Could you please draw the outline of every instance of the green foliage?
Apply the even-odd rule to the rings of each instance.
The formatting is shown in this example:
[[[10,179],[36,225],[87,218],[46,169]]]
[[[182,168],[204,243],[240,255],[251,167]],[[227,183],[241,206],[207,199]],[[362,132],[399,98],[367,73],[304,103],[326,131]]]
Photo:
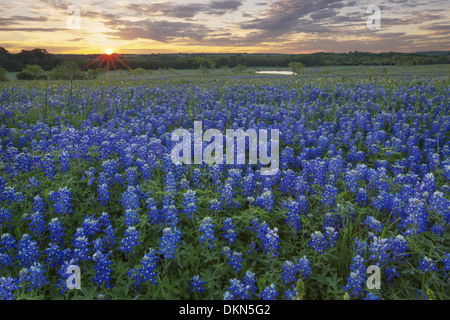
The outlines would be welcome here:
[[[291,70],[292,71],[298,75],[302,74],[304,72],[305,66],[303,63],[299,62],[292,62],[288,65]]]
[[[197,65],[200,70],[201,70],[202,74],[206,74],[209,68],[215,68],[216,64],[215,63],[211,58],[207,58],[202,56],[196,56],[193,61],[194,64]]]
[[[0,67],[0,82],[5,82],[9,81],[8,74],[7,70],[4,69]]]
[[[50,79],[55,80],[69,80],[70,78],[70,73],[69,69],[66,66],[60,65],[51,70],[49,74],[50,75]]]
[[[37,65],[26,65],[22,70],[22,72],[16,75],[17,79],[20,80],[43,80],[47,79],[47,76],[41,66]]]
[[[248,69],[247,66],[240,64],[239,64],[234,68],[234,72],[237,73],[242,73],[246,71]]]

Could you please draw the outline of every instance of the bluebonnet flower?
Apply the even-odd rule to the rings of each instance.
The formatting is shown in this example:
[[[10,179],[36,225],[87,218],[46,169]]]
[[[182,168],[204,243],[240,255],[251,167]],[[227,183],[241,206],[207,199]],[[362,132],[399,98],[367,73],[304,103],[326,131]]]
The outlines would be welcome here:
[[[206,242],[210,250],[214,249],[214,244],[213,244],[216,238],[214,235],[214,227],[216,225],[212,223],[212,219],[209,217],[207,217],[203,219],[202,223],[198,229],[196,229],[202,233],[202,235],[199,240],[200,243]]]
[[[230,246],[236,241],[237,237],[236,228],[233,223],[233,219],[229,218],[227,218],[224,220],[224,224],[222,228],[223,234],[223,236],[227,241]]]
[[[66,215],[73,212],[71,201],[72,201],[71,196],[72,196],[71,189],[66,187],[64,188],[58,188],[60,189],[56,192],[52,191],[49,193],[49,199],[54,202],[52,205],[56,213],[63,215]]]
[[[296,286],[294,283],[289,289],[285,290],[285,295],[287,300],[296,300],[297,298],[297,293]]]
[[[307,258],[306,256],[301,257],[303,258],[298,259],[297,264],[297,268],[301,273],[303,279],[308,279],[309,275],[310,277],[311,269],[311,263]]]
[[[35,212],[40,211],[38,212],[45,213],[47,210],[47,208],[45,200],[43,199],[38,195],[33,198],[33,204],[32,211]]]
[[[104,161],[103,162],[102,164],[103,172],[106,174],[110,177],[113,177],[117,172],[118,174],[118,169],[119,165],[117,160],[115,159],[109,159]]]
[[[357,170],[353,169],[352,170],[348,170],[345,172],[344,179],[345,184],[348,189],[352,192],[357,192],[358,185],[358,181],[360,178]]]
[[[82,175],[81,181],[85,180],[87,177],[87,182],[88,186],[92,186],[94,181],[95,181],[95,177],[94,177],[96,170],[94,167],[90,167],[89,169],[84,172],[85,176],[86,174],[86,178],[83,176]]]
[[[198,207],[196,206],[196,202],[198,201],[196,196],[196,192],[189,189],[184,193],[183,198],[183,206],[184,208],[182,212],[186,214],[188,219],[189,219],[196,214]]]
[[[175,175],[172,171],[169,171],[166,176],[164,188],[165,193],[164,194],[163,202],[163,206],[168,206],[172,205],[177,193],[177,183]]]
[[[34,187],[35,188],[39,188],[40,183],[38,179],[34,176],[28,179],[28,184],[29,182],[28,187],[30,188]]]
[[[334,227],[326,227],[324,228],[325,232],[325,235],[327,239],[327,241],[330,247],[333,247],[336,243],[337,240],[339,236],[338,232],[336,231]]]
[[[11,236],[12,235],[8,233],[4,233],[0,238],[0,252],[9,251],[14,250],[17,246],[15,238]]]
[[[270,212],[272,210],[274,203],[274,196],[270,190],[266,189],[265,188],[261,196],[257,197],[254,203],[255,205],[260,207]]]
[[[430,229],[430,231],[440,236],[443,236],[445,229],[445,228],[441,226],[442,225],[436,223],[436,224],[433,225]]]
[[[428,223],[428,213],[425,206],[423,202],[416,198],[410,198],[405,210],[406,219],[402,220],[400,223],[402,227],[406,229],[404,233],[405,235],[416,234],[426,231]]]
[[[240,207],[240,203],[236,200],[234,198],[233,188],[231,184],[227,181],[221,189],[221,197],[219,201],[223,204],[225,204],[225,203],[232,208],[238,208]]]
[[[215,210],[213,211],[218,212],[222,210],[222,204],[220,200],[214,199],[210,201],[210,205],[209,209],[211,210]]]
[[[44,252],[47,256],[46,262],[49,263],[50,267],[54,267],[55,268],[61,266],[64,262],[69,256],[72,250],[68,249],[62,250],[60,245],[51,242],[48,244],[48,248],[45,249]]]
[[[212,183],[218,186],[221,180],[222,171],[219,165],[218,164],[214,164],[210,166],[209,167],[209,175]]]
[[[292,193],[295,189],[295,188],[297,181],[297,176],[298,176],[292,169],[288,169],[288,170],[282,172],[282,176],[279,187],[280,190],[283,195],[292,194]]]
[[[392,284],[394,284],[394,281],[393,281],[395,277],[399,277],[401,276],[398,271],[396,266],[394,265],[391,267],[387,266],[384,270],[384,276],[386,277],[386,281]]]
[[[365,298],[362,299],[365,300],[380,300],[380,297],[370,292],[368,293],[367,294]]]
[[[230,284],[230,286],[226,292],[224,294],[223,299],[226,300],[246,300],[250,299],[249,290],[249,286],[244,284],[240,280],[235,278],[236,279],[231,279],[229,280]]]
[[[100,231],[100,224],[98,220],[94,216],[94,214],[90,215],[92,216],[87,215],[81,225],[84,230],[85,235],[89,237],[93,237],[96,233]]]
[[[14,291],[20,289],[20,287],[18,283],[18,279],[10,277],[5,278],[7,277],[2,276],[1,278],[0,276],[0,298],[3,300],[14,300],[14,295],[11,293]]]
[[[31,235],[27,234],[23,234],[21,239],[18,243],[18,253],[16,258],[19,262],[18,267],[30,267],[35,261],[36,263],[39,256],[40,256],[40,252],[38,247],[36,241],[32,240]]]
[[[381,232],[383,228],[383,227],[379,221],[372,216],[367,216],[363,223],[364,225],[368,226],[371,231],[377,234]]]
[[[45,269],[41,267],[41,264],[36,262],[28,268],[23,268],[19,274],[19,283],[21,283],[23,288],[25,287],[25,283],[29,283],[28,291],[35,289],[40,290],[46,285],[50,283],[47,280],[47,276],[45,276]]]
[[[320,254],[322,254],[325,249],[327,248],[328,242],[324,235],[320,231],[316,231],[312,234],[311,235],[311,239],[308,243],[308,245],[318,252]]]
[[[400,235],[397,235],[397,236],[393,238],[390,245],[390,249],[392,253],[392,261],[396,261],[408,256],[409,256],[409,254],[405,254],[408,248],[407,247],[407,241],[404,236]]]
[[[112,180],[115,184],[122,185],[123,183],[123,175],[118,173],[117,173],[113,176]]]
[[[78,260],[75,258],[73,258],[69,260],[64,262],[64,263],[58,271],[58,273],[60,277],[59,281],[56,287],[61,288],[59,294],[63,294],[67,292],[68,291],[67,282],[68,278],[71,276],[71,272],[67,272],[70,266],[77,266]]]
[[[433,173],[431,171],[429,174],[428,172],[422,180],[421,186],[420,188],[422,192],[428,192],[428,194],[433,194],[436,190],[436,180]]]
[[[375,260],[375,264],[381,267],[382,266],[389,260],[389,252],[388,250],[390,245],[389,240],[390,239],[385,238],[383,239],[376,236],[374,236],[372,240],[372,242],[368,248],[370,253],[370,259],[371,259]]]
[[[102,206],[106,206],[106,205],[110,199],[110,194],[108,185],[105,183],[98,185],[98,198]]]
[[[427,273],[430,271],[438,271],[438,269],[434,264],[432,259],[426,256],[424,256],[420,262],[419,266],[417,268],[420,270],[426,271],[424,272]]]
[[[65,235],[64,232],[65,228],[62,225],[61,221],[57,218],[53,218],[48,225],[48,229],[50,232],[49,239],[54,243],[60,245],[62,245],[64,240]]]
[[[347,285],[342,288],[346,291],[351,291],[354,296],[359,297],[363,291],[362,287],[366,280],[366,269],[364,265],[365,260],[361,255],[357,255],[353,258],[353,262],[350,268],[351,272],[349,277],[347,279]]]
[[[152,225],[156,224],[160,222],[162,218],[160,215],[160,211],[158,208],[157,203],[154,198],[149,198],[146,200],[146,204],[148,209],[148,218],[150,222]]]
[[[224,246],[222,249],[222,250],[221,254],[227,256],[225,257],[229,257],[231,254],[231,250],[228,246]]]
[[[292,261],[288,260],[287,259],[282,267],[283,271],[284,270],[281,274],[282,279],[284,280],[284,284],[288,284],[292,282],[296,282],[297,280],[296,276],[299,270],[299,265],[294,264]]]
[[[83,228],[78,228],[75,233],[73,237],[73,247],[74,245],[73,257],[83,262],[88,260],[90,259],[89,254],[90,250],[89,245],[89,241],[85,233]]]
[[[41,158],[40,164],[39,164],[45,176],[51,180],[54,180],[54,176],[56,175],[55,168],[56,170],[55,165],[53,157],[49,154],[45,154],[43,158]]]
[[[198,275],[194,275],[190,282],[191,287],[190,292],[192,293],[194,292],[199,293],[204,292],[207,290],[203,287],[205,283],[205,282],[201,280],[200,276]]]
[[[229,259],[229,264],[232,268],[234,270],[238,273],[239,273],[242,267],[242,263],[244,260],[242,257],[242,253],[240,253],[236,251],[233,252],[233,253],[229,255],[230,261]]]
[[[130,167],[125,170],[126,176],[126,181],[128,185],[128,186],[132,186],[136,185],[137,176],[136,169],[135,167]]]
[[[444,269],[448,274],[450,271],[450,253],[444,253],[444,255],[445,255],[443,259],[440,260],[444,263]]]
[[[114,263],[108,259],[109,253],[103,253],[98,251],[92,256],[92,260],[97,263],[94,267],[95,271],[96,269],[96,274],[94,278],[93,277],[93,282],[97,284],[98,287],[104,286],[108,288],[112,288],[112,285],[110,283],[111,279],[111,275],[112,269],[111,271],[110,265]]]
[[[5,227],[8,226],[8,223],[12,223],[12,214],[10,210],[2,207],[1,209],[0,207],[0,225],[5,226]]]
[[[105,241],[104,243],[105,249],[110,250],[112,250],[114,247],[116,243],[117,238],[114,233],[115,232],[114,228],[112,224],[110,224],[104,229],[105,237]]]
[[[125,216],[124,214],[125,219],[124,220],[124,224],[128,227],[134,226],[135,225],[139,223],[139,215],[137,211],[132,209],[129,209],[125,210]]]
[[[184,179],[181,179],[179,185],[181,189],[185,189],[186,190],[190,189],[189,182],[186,178],[182,178]]]
[[[7,266],[12,266],[13,264],[13,257],[10,255],[6,253],[0,252],[0,269],[3,269]]]
[[[101,238],[97,238],[92,241],[92,252],[99,252],[104,253],[108,251],[105,248],[107,241],[106,237],[99,237]]]
[[[250,173],[244,177],[242,184],[242,188],[244,192],[244,194],[248,197],[252,196],[254,191],[256,187],[255,174],[251,173]]]
[[[262,247],[265,249],[265,253],[267,253],[273,257],[277,256],[279,255],[278,250],[280,248],[279,243],[281,241],[278,236],[278,230],[279,229],[275,228],[271,231],[268,227],[265,233],[264,238],[261,239],[262,243]]]
[[[70,155],[66,150],[62,150],[59,157],[60,165],[60,172],[67,172],[70,168],[70,163],[69,165],[70,159]]]
[[[133,254],[135,254],[134,248],[140,244],[139,238],[140,232],[139,230],[138,232],[134,226],[130,227],[128,227],[125,232],[124,237],[121,241],[119,245],[120,245],[119,250],[127,254],[131,252]]]
[[[326,185],[325,185],[323,193],[323,198],[321,201],[321,202],[323,205],[328,207],[331,208],[333,207],[336,201],[336,198],[338,190],[337,188],[329,184],[328,184]]]
[[[171,204],[173,205],[168,206],[164,206],[161,211],[161,215],[162,215],[164,220],[167,225],[174,227],[178,224],[179,221],[178,216],[178,211],[175,205]]]
[[[287,224],[290,228],[292,230],[299,231],[302,224],[301,221],[301,208],[299,202],[290,199],[286,201],[283,201],[283,205],[288,211],[286,214],[286,218],[285,220]]]
[[[174,259],[174,255],[177,249],[177,245],[181,243],[181,240],[182,232],[180,231],[175,227],[171,228],[170,227],[163,230],[163,236],[161,237],[160,248],[158,251],[159,253],[164,254],[164,260],[169,259]]]
[[[45,222],[46,224],[45,216],[44,214],[38,211],[30,215],[29,214],[25,214],[24,216],[24,220],[28,220],[30,221],[28,225],[30,229],[30,230],[36,237],[40,238],[45,231]]]
[[[132,209],[130,210],[135,210],[139,209],[140,205],[140,199],[139,197],[137,188],[134,186],[128,186],[127,190],[121,195],[121,202],[125,210]]]
[[[202,177],[202,173],[200,169],[196,168],[193,170],[192,177],[192,183],[193,187],[199,188],[203,188],[203,185],[200,179]]]
[[[16,191],[14,187],[10,187],[8,186],[4,188],[0,195],[0,201],[6,201],[6,204],[10,205],[9,204],[17,202],[24,202],[22,201],[26,198],[22,195],[22,192],[20,192]]]
[[[159,274],[155,271],[157,266],[158,258],[155,250],[149,248],[142,258],[140,262],[140,266],[138,268],[130,269],[127,274],[134,280],[134,284],[135,288],[139,288],[142,283],[147,282],[152,283],[156,285],[158,284],[155,278]]]
[[[257,281],[255,277],[255,273],[251,272],[252,271],[247,270],[244,277],[243,278],[243,282],[253,296],[254,298],[256,295],[257,289],[258,289],[256,285]]]
[[[261,293],[260,295],[263,301],[264,300],[276,300],[276,298],[278,295],[278,294],[275,289],[275,285],[272,283],[271,285],[266,287]]]

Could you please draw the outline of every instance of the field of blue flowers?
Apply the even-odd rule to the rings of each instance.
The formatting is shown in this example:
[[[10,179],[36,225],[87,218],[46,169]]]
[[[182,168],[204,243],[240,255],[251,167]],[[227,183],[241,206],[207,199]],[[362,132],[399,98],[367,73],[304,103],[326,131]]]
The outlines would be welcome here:
[[[450,249],[450,113],[448,76],[375,77],[291,78],[239,77],[235,78],[153,81],[4,84],[0,88],[0,299],[397,299],[449,299]],[[280,171],[274,176],[262,176],[258,165],[175,165],[171,160],[171,133],[177,128],[191,129],[197,120],[202,120],[204,129],[268,128],[280,130]],[[379,266],[381,288],[367,286],[368,266]],[[70,289],[68,266],[79,266],[80,289]]]

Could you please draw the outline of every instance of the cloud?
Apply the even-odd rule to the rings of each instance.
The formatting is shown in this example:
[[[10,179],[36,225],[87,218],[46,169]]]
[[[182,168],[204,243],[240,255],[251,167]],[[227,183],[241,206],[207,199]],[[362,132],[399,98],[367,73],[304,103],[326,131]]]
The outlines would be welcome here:
[[[19,16],[15,15],[17,16],[13,16],[6,18],[0,18],[0,26],[6,26],[18,24],[21,24],[21,22],[44,22],[48,20],[47,17],[43,16],[36,17],[26,16]]]
[[[299,19],[304,18],[311,14],[316,14],[319,12],[339,8],[344,6],[344,2],[341,0],[323,0],[309,1],[287,0],[278,0],[268,6],[264,13],[263,17],[246,22],[241,25],[241,29],[252,29],[261,31],[261,36],[270,37],[276,37],[288,34],[299,24]]]
[[[168,42],[177,39],[189,39],[197,41],[201,41],[211,30],[200,24],[185,22],[174,22],[163,20],[145,20],[139,21],[111,20],[105,24],[114,30],[113,32],[108,32],[107,34],[123,40],[149,39],[164,42]]]
[[[218,1],[213,1],[207,4],[200,3],[182,4],[178,4],[174,2],[159,2],[146,4],[142,3],[134,3],[126,5],[125,8],[132,11],[136,14],[150,16],[161,16],[177,18],[191,18],[201,13],[212,15],[222,15],[236,10],[243,4],[239,1],[235,0],[216,0]]]
[[[67,31],[67,28],[33,28],[29,27],[31,28],[0,28],[0,32],[3,31],[13,32],[13,31],[32,32],[52,32],[63,31]]]

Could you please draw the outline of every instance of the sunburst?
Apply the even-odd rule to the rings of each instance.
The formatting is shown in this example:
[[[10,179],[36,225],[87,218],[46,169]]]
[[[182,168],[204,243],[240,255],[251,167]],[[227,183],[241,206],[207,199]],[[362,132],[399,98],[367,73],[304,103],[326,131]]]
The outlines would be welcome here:
[[[131,67],[130,67],[119,58],[117,53],[114,53],[113,50],[108,48],[107,50],[106,48],[105,54],[102,54],[98,57],[80,69],[82,70],[87,68],[96,62],[100,61],[101,62],[97,65],[97,69],[101,68],[102,66],[106,65],[107,73],[107,80],[109,80],[109,75],[110,67],[112,66],[114,70],[117,70],[116,62],[120,63],[122,65],[128,69],[128,70],[133,71]]]

